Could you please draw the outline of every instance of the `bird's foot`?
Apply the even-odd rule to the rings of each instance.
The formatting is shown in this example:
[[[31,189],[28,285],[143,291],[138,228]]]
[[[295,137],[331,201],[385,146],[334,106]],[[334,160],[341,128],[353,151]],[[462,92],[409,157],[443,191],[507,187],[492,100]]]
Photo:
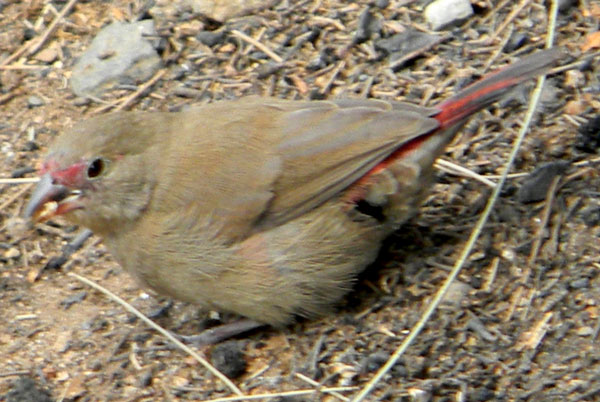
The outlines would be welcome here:
[[[189,343],[200,346],[218,343],[224,340],[265,325],[265,324],[248,319],[241,319],[231,323],[221,325],[205,330],[199,334],[189,336],[177,335],[184,343]]]

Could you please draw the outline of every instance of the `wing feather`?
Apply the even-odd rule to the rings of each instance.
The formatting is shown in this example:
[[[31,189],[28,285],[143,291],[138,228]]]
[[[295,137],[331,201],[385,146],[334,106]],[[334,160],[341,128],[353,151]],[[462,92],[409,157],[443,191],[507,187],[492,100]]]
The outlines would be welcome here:
[[[311,102],[309,107],[300,106],[281,114],[282,137],[277,145],[277,153],[281,159],[282,169],[274,186],[274,197],[262,219],[261,225],[276,225],[298,216],[341,193],[405,143],[438,127],[437,121],[429,117],[438,111],[402,103],[391,103],[375,100],[344,100],[325,102]]]

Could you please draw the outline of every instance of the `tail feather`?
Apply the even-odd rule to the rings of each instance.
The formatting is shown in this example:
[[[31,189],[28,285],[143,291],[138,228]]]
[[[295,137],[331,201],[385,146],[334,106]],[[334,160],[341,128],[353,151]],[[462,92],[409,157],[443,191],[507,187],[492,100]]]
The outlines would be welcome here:
[[[455,95],[436,106],[441,112],[434,117],[439,121],[441,129],[455,125],[477,111],[484,108],[498,100],[509,91],[522,82],[538,75],[542,74],[564,57],[564,51],[559,48],[553,48],[534,53],[504,68],[494,72],[464,89]]]

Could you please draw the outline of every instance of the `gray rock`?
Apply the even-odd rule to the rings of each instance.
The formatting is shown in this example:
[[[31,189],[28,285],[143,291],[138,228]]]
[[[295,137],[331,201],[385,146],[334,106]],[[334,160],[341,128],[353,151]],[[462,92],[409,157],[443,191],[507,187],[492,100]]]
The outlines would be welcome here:
[[[517,193],[517,199],[522,203],[526,203],[542,201],[546,198],[549,187],[556,176],[564,174],[570,165],[569,161],[556,161],[543,164],[536,168],[523,182]]]
[[[439,36],[432,35],[411,29],[407,29],[388,38],[381,39],[375,42],[375,48],[391,55],[405,56],[405,54],[414,52],[426,47],[439,40]]]
[[[105,27],[98,33],[87,50],[79,59],[73,69],[70,83],[74,93],[79,96],[92,95],[98,95],[107,89],[112,88],[120,82],[142,82],[148,79],[160,68],[162,63],[160,58],[150,41],[142,35],[156,35],[153,20],[145,20],[134,23],[128,23],[116,22]]]
[[[362,43],[370,39],[374,32],[379,30],[381,25],[379,20],[374,15],[369,7],[367,7],[362,12],[359,17],[357,30],[355,32],[353,39],[353,43],[358,44]]]
[[[428,48],[442,40],[440,36],[433,35],[411,29],[408,29],[403,32],[399,33],[387,38],[376,40],[374,44],[375,48],[380,51],[389,56],[390,66],[394,69],[401,67],[406,62],[419,55],[423,50]]]
[[[375,6],[381,9],[384,9],[388,7],[390,3],[390,1],[388,0],[376,0],[374,4],[375,4]]]
[[[436,0],[428,5],[425,9],[424,14],[425,18],[433,30],[440,30],[452,25],[462,22],[473,14],[473,10],[469,0]]]
[[[32,95],[27,98],[27,104],[29,108],[39,107],[44,105],[45,103],[43,99],[35,95]]]

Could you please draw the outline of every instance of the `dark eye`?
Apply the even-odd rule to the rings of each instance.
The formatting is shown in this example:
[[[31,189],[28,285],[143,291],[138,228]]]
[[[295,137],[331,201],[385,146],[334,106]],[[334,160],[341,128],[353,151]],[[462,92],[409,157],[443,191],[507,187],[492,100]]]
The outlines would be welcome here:
[[[96,158],[89,164],[87,170],[87,174],[88,178],[95,178],[101,175],[104,171],[106,165],[105,161],[101,158]]]

